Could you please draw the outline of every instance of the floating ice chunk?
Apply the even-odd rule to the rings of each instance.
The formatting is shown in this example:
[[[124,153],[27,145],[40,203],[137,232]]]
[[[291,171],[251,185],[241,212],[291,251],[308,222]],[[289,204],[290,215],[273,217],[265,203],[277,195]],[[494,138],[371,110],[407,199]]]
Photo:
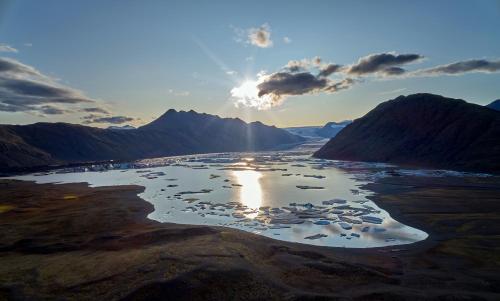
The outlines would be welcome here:
[[[353,227],[349,224],[345,222],[339,222],[339,225],[345,230],[351,230],[352,228]]]
[[[314,224],[319,225],[329,225],[330,223],[329,221],[325,220],[321,220],[314,222]]]
[[[303,177],[313,178],[320,179],[326,178],[325,176],[319,175],[305,175],[307,174],[303,175]]]
[[[363,222],[376,224],[380,224],[384,221],[380,218],[371,216],[363,216],[359,217],[361,218]]]
[[[297,188],[306,190],[307,189],[323,189],[325,188],[320,186],[316,186],[300,185],[296,185]]]
[[[313,240],[323,238],[328,236],[324,234],[317,234],[315,235],[310,236],[303,238],[306,239]]]
[[[344,222],[346,222],[352,224],[361,224],[362,222],[358,220],[354,219],[344,216],[341,216],[338,218]]]

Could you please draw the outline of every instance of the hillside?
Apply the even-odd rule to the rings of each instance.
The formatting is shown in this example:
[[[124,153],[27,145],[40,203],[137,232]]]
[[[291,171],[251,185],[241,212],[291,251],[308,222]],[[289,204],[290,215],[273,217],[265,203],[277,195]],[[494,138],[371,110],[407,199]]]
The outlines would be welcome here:
[[[464,101],[431,94],[415,94],[407,96],[401,96],[381,104],[361,118],[349,125],[313,155],[319,158],[362,161],[386,162],[425,167],[490,172],[500,172],[500,113],[478,105],[468,103]]]

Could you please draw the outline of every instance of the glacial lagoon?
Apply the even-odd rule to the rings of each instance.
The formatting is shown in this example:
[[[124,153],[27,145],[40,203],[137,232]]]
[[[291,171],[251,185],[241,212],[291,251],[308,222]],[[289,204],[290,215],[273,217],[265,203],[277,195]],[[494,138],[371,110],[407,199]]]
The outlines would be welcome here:
[[[160,158],[143,160],[131,163],[110,164],[80,167],[14,177],[21,180],[31,180],[40,183],[68,183],[87,182],[90,186],[135,185],[145,186],[145,191],[138,196],[154,205],[155,210],[147,217],[162,222],[219,226],[239,229],[279,240],[323,246],[358,248],[378,247],[413,243],[427,238],[427,233],[400,223],[367,198],[372,193],[362,188],[364,184],[370,183],[378,177],[391,176],[395,173],[431,176],[459,176],[451,172],[441,171],[403,170],[384,164],[321,160],[310,157],[312,150],[305,148],[281,152],[227,153]]]

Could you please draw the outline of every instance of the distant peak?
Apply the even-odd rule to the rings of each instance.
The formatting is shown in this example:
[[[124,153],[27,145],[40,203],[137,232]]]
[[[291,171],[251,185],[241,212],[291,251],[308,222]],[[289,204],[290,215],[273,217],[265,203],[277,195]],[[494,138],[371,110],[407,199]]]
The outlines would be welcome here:
[[[491,109],[493,109],[499,111],[500,111],[500,99],[496,99],[498,100],[495,100],[489,104],[485,106]]]

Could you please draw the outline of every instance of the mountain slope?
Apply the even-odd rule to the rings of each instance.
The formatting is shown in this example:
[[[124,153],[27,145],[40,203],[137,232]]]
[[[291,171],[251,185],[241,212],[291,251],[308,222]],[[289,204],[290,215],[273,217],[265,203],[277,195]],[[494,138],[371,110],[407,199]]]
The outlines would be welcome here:
[[[317,135],[316,131],[322,128],[319,126],[307,126],[299,127],[301,126],[297,127],[293,127],[283,128],[283,129],[292,134],[302,136],[302,137],[311,139],[312,138],[321,138],[321,137]]]
[[[329,122],[324,126],[316,131],[316,135],[326,138],[332,138],[336,136],[343,128],[352,122],[353,121],[347,120],[339,122]]]
[[[468,103],[462,100],[448,98],[431,94],[414,94],[406,97],[402,96],[381,104],[361,118],[349,125],[313,155],[319,158],[364,161],[387,162],[426,167],[493,172],[500,172],[500,113],[478,105]]]
[[[268,150],[299,143],[304,139],[277,128],[264,125],[258,122],[248,124],[238,119],[221,118],[217,116],[205,114],[199,114],[193,111],[187,112],[170,110],[153,122],[141,128],[126,130],[102,129],[79,125],[63,123],[39,123],[21,126],[15,125],[0,125],[0,170],[48,165],[109,160],[128,160],[175,155],[214,152]]]
[[[493,109],[499,111],[500,111],[500,99],[498,99],[494,101],[487,105],[485,106],[491,109]]]

